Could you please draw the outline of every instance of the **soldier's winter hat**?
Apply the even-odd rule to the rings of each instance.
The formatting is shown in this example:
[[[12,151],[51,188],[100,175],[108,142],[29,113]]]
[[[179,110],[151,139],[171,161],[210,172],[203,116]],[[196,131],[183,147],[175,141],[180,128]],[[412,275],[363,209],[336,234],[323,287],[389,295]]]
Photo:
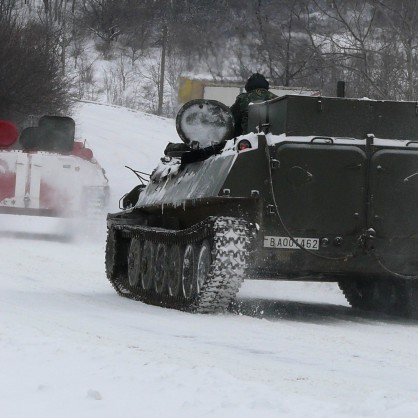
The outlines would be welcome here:
[[[250,76],[245,85],[245,89],[248,93],[249,92],[258,88],[262,88],[268,90],[269,88],[269,83],[263,75],[258,73],[255,73]]]

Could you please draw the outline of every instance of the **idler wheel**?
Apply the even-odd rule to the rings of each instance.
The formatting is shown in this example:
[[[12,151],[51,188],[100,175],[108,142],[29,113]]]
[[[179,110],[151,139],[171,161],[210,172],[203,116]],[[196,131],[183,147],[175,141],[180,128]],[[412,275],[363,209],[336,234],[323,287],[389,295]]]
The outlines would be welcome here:
[[[150,241],[145,241],[142,254],[141,273],[141,281],[143,289],[148,290],[152,288],[155,268],[155,248],[154,244]]]
[[[156,252],[155,261],[155,266],[154,287],[155,291],[159,294],[163,294],[166,288],[167,264],[168,264],[167,259],[167,245],[160,243],[157,248]]]
[[[196,290],[197,294],[199,294],[206,279],[208,275],[212,261],[211,252],[211,248],[210,244],[208,240],[204,240],[201,245],[197,259],[196,285]]]
[[[132,287],[136,287],[141,281],[141,241],[137,238],[133,238],[131,242],[129,251],[128,260],[128,277],[129,283]]]
[[[178,296],[180,290],[182,273],[183,256],[181,247],[178,245],[173,245],[168,252],[169,254],[167,266],[167,284],[168,292],[170,296]]]
[[[191,299],[195,293],[196,289],[196,284],[195,286],[196,278],[196,261],[195,248],[193,244],[188,244],[185,250],[183,259],[182,274],[182,286],[183,296],[187,299]]]

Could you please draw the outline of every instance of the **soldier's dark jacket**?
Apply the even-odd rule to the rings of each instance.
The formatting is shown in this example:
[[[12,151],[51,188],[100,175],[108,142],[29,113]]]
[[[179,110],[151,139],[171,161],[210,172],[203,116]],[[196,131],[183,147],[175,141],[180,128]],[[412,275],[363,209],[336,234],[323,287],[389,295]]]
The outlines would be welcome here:
[[[235,136],[238,136],[244,133],[247,133],[248,125],[248,108],[250,103],[254,103],[261,102],[275,98],[277,96],[269,91],[268,92],[269,85],[268,81],[260,74],[253,74],[248,80],[245,86],[246,92],[238,95],[235,102],[230,108],[234,117],[235,125]]]

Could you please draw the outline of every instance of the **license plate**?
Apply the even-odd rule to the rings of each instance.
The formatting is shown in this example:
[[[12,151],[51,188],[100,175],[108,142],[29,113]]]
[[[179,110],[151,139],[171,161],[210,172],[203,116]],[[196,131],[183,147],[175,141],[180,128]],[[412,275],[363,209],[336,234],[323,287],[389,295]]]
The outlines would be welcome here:
[[[289,249],[301,249],[290,237],[264,236],[264,247],[268,248]],[[319,250],[319,238],[310,238],[294,237],[294,240],[302,247],[311,250]]]

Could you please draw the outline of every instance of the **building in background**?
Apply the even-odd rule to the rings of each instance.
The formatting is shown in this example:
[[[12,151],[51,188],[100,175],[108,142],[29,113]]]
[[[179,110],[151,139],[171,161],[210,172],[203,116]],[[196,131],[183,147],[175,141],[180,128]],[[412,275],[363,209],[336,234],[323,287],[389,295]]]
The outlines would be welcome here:
[[[184,77],[180,77],[180,83],[178,95],[178,101],[180,105],[194,99],[210,99],[219,101],[228,106],[232,105],[236,99],[237,95],[245,91],[243,83],[217,82],[207,80],[195,79]],[[320,95],[320,90],[301,87],[270,86],[270,91],[278,96],[291,95],[318,96]]]

